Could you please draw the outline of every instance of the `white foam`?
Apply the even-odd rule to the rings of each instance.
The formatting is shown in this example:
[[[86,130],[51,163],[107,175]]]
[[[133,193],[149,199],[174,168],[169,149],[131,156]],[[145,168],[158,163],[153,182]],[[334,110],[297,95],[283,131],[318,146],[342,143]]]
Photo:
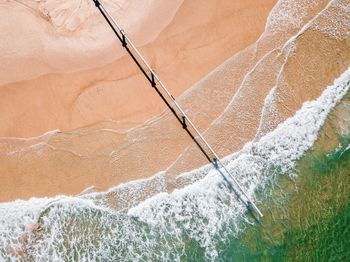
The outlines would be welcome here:
[[[0,141],[5,140],[14,140],[25,141],[29,141],[41,139],[49,139],[53,136],[61,132],[59,129],[54,129],[56,130],[48,131],[38,136],[25,138],[21,137],[0,137]]]
[[[277,127],[274,131],[264,136],[257,142],[247,144],[238,157],[234,155],[233,159],[227,158],[229,169],[250,195],[254,195],[255,191],[263,188],[268,181],[274,180],[274,176],[281,174],[286,174],[294,177],[293,169],[296,162],[303,154],[307,150],[311,148],[329,112],[350,88],[350,68],[340,78],[335,81],[333,86],[328,87],[316,101],[306,102],[294,117],[288,119]],[[231,222],[242,216],[246,208],[237,200],[233,194],[221,187],[222,180],[218,173],[213,170],[205,178],[180,190],[175,190],[172,194],[163,193],[149,199],[129,211],[129,215],[136,217],[145,223],[169,230],[175,234],[179,223],[185,227],[191,228],[190,236],[206,248],[207,255],[212,258],[216,257],[215,243],[214,239],[224,228],[232,234],[240,232],[237,224]],[[228,225],[232,225],[234,230],[227,229]],[[192,214],[198,218],[193,222]],[[279,172],[270,172],[274,170]]]
[[[47,198],[37,199],[34,198],[29,201],[22,201],[20,200],[12,202],[0,204],[0,259],[9,258],[12,250],[21,250],[24,244],[22,239],[29,233],[35,224],[36,218],[37,215],[44,206],[49,203],[50,199]]]
[[[296,0],[292,1],[288,0],[279,0],[270,13],[267,19],[266,28],[265,26],[265,31],[274,34],[279,33],[287,28],[294,28],[296,29],[301,27],[303,20],[306,16],[308,12],[308,9],[311,10],[318,4],[317,1],[308,1],[306,5],[304,0]]]
[[[336,1],[332,1],[331,5],[323,12],[319,16],[319,17],[312,26],[312,28],[330,37],[340,40],[346,39],[350,33],[350,5],[349,1],[345,0],[338,0]]]
[[[0,204],[0,258],[8,258],[13,250],[24,250],[27,254],[28,259],[50,261],[60,261],[72,258],[87,261],[99,258],[109,260],[166,260],[179,261],[186,251],[188,241],[195,242],[203,249],[208,260],[213,260],[219,256],[217,245],[240,233],[246,225],[241,221],[247,221],[246,208],[233,192],[231,192],[218,172],[207,166],[184,175],[188,178],[194,177],[201,180],[171,193],[161,193],[130,209],[126,215],[99,206],[92,196],[99,197],[98,193],[85,196],[72,198],[60,197],[53,199],[36,199]],[[293,172],[295,163],[313,144],[329,112],[350,88],[350,68],[332,85],[327,88],[317,100],[310,102],[305,102],[303,106],[294,116],[278,126],[274,131],[262,137],[259,141],[247,144],[241,152],[230,155],[224,160],[228,168],[248,193],[258,202],[255,194],[258,190],[262,191],[267,184],[275,181],[275,178],[281,175],[296,176]],[[20,255],[13,255],[12,260],[21,259]],[[199,178],[207,174],[203,180]]]

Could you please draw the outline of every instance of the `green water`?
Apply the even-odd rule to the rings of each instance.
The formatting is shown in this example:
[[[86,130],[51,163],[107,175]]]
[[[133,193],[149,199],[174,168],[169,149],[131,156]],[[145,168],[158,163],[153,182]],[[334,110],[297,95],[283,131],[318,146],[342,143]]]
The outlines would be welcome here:
[[[350,156],[350,136],[337,133],[335,128],[328,128],[327,123],[313,150],[309,152],[298,162],[297,169],[298,177],[294,180],[282,175],[276,183],[270,186],[269,193],[259,206],[264,214],[264,219],[259,223],[253,226],[248,225],[239,238],[231,235],[224,237],[222,233],[218,234],[215,250],[219,253],[216,261],[350,261]],[[180,235],[165,234],[152,230],[146,225],[136,220],[130,221],[124,216],[113,216],[111,213],[82,206],[72,206],[68,204],[56,204],[43,212],[38,222],[41,226],[37,230],[37,238],[32,240],[32,246],[38,248],[28,253],[36,254],[27,258],[34,261],[38,254],[47,252],[45,243],[51,239],[39,237],[54,235],[49,252],[58,252],[63,255],[67,261],[80,261],[80,255],[91,252],[91,260],[108,261],[112,258],[116,261],[132,261],[126,258],[131,248],[134,259],[141,261],[159,261],[153,259],[167,253],[167,261],[174,261],[178,258],[182,261],[206,261],[205,249],[190,236],[189,232],[180,225],[178,227],[182,229]],[[104,246],[99,252],[97,246]],[[278,172],[278,170],[271,170],[268,172]],[[51,222],[59,220],[59,224]],[[60,235],[69,237],[59,237],[57,231]],[[226,229],[232,226],[228,224]],[[140,245],[144,241],[145,246]],[[153,252],[147,252],[151,248]]]
[[[285,173],[291,170],[256,158],[242,158],[235,167],[237,172],[242,172],[246,175],[254,175],[254,171],[266,179],[266,187],[260,188],[258,205],[265,217],[258,222],[252,214],[244,214],[245,207],[240,212],[236,197],[218,176],[212,176],[210,181],[201,180],[191,188],[171,195],[165,194],[139,209],[127,214],[116,212],[105,207],[97,205],[87,198],[69,197],[59,197],[48,200],[36,200],[14,203],[9,206],[4,205],[0,218],[5,216],[3,230],[0,237],[0,260],[13,261],[8,255],[21,261],[350,261],[350,115],[350,92],[335,109],[331,112],[314,145],[297,163],[294,176]],[[17,210],[23,211],[19,216]],[[42,208],[33,208],[38,205]]]
[[[239,239],[232,239],[229,245],[222,247],[222,252],[218,261],[350,261],[350,136],[349,132],[350,128],[350,97],[349,93],[330,115],[320,134],[319,138],[312,150],[306,153],[302,159],[298,161],[296,172],[298,176],[293,180],[282,176],[276,185],[270,185],[270,194],[261,206],[266,217],[257,225],[248,228]]]

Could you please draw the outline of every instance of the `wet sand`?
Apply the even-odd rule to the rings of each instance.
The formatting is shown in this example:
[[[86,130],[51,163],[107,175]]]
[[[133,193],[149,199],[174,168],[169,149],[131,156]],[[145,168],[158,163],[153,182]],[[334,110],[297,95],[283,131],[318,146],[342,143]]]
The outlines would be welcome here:
[[[130,145],[124,140],[135,132],[142,134],[143,127],[131,130],[162,111],[164,107],[158,96],[148,86],[133,64],[116,42],[113,35],[92,4],[85,1],[73,15],[70,10],[78,8],[72,1],[64,4],[50,1],[37,4],[29,1],[24,3],[7,3],[2,5],[0,11],[10,16],[11,12],[16,12],[20,18],[13,29],[11,17],[2,27],[15,33],[2,43],[5,61],[0,69],[2,118],[4,124],[0,127],[1,149],[0,161],[2,165],[3,180],[0,200],[60,194],[75,194],[94,184],[100,190],[117,184],[149,175],[159,168],[163,168],[191,142],[186,136],[179,147],[160,151],[167,157],[160,159],[158,168],[140,165],[138,157],[124,161],[124,168],[119,168],[112,152],[121,148],[144,152],[143,156],[152,154],[143,143]],[[167,84],[176,97],[227,59],[256,40],[264,29],[266,18],[276,0],[259,2],[206,1],[187,1],[172,1],[166,4],[151,1],[145,6],[137,6],[137,1],[119,1],[117,5],[106,2],[106,6],[114,14],[151,64]],[[155,119],[167,118],[165,128],[172,131],[173,119],[166,113]],[[34,32],[26,32],[27,23],[33,24]],[[157,131],[149,141],[162,139]],[[21,34],[29,45],[16,38],[16,34]],[[214,119],[214,115],[201,124],[206,125]],[[41,135],[49,131],[58,129],[63,131]],[[177,137],[177,127],[172,136]],[[20,46],[24,51],[18,52]]]
[[[267,23],[264,33],[258,38],[264,27],[267,13],[274,3],[258,6],[255,1],[244,2],[243,7],[230,1],[208,1],[197,15],[192,12],[195,1],[184,1],[178,8],[173,18],[156,38],[140,48],[176,96],[182,94],[179,100],[190,116],[222,157],[240,149],[245,143],[274,129],[278,123],[293,115],[305,100],[314,99],[349,65],[349,36],[337,39],[322,32],[322,21],[333,16],[342,17],[341,11],[327,7],[328,1],[321,1],[313,5],[301,0],[291,7],[280,4],[275,7]],[[46,131],[59,128],[63,132],[53,132],[37,138],[29,139],[4,138],[0,140],[1,147],[0,160],[3,177],[0,199],[4,201],[13,199],[62,194],[76,194],[91,186],[98,190],[105,190],[120,183],[151,176],[166,169],[166,178],[171,181],[179,174],[208,163],[168,110],[159,114],[164,107],[152,90],[145,88],[146,84],[127,58],[123,56],[110,64],[84,71],[43,75],[37,78],[4,85],[0,89],[2,93],[1,108],[7,108],[9,113],[3,115],[7,124],[0,129],[3,136],[28,136],[39,135]],[[252,18],[254,12],[261,14],[255,22],[245,23],[236,30],[237,15]],[[34,94],[35,98],[32,103],[17,111],[15,104],[21,104]],[[293,23],[283,23],[285,18],[281,14],[298,14]],[[286,44],[306,24],[313,19],[318,22],[311,22],[306,31]],[[135,94],[139,95],[133,103],[129,101]],[[326,17],[316,18],[321,13]]]

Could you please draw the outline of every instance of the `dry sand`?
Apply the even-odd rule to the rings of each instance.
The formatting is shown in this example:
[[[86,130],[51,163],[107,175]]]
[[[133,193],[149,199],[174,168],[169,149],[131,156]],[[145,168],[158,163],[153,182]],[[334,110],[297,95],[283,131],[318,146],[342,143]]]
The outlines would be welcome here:
[[[123,148],[124,141],[133,131],[127,131],[162,111],[164,107],[158,96],[148,86],[133,64],[117,43],[113,35],[90,1],[83,1],[79,7],[75,1],[17,1],[1,3],[0,10],[3,16],[2,32],[9,32],[1,43],[3,52],[0,70],[0,98],[1,120],[0,135],[4,137],[1,141],[1,171],[3,178],[0,200],[59,194],[57,193],[74,194],[92,185],[106,188],[122,182],[152,174],[157,168],[139,165],[138,158],[126,160],[123,171],[115,169],[116,162],[111,161],[110,155],[113,150]],[[137,1],[108,1],[105,6],[114,14],[171,90],[176,97],[221,63],[256,40],[263,30],[267,15],[276,1],[213,1],[186,0],[182,1],[148,1],[142,5]],[[185,144],[181,144],[176,148],[159,151],[170,156],[159,160],[158,168],[163,168],[192,141],[184,137]],[[172,130],[173,119],[168,114],[165,129]],[[149,140],[162,138],[158,130]],[[41,134],[54,129],[65,131],[58,133]],[[148,148],[139,143],[141,151],[147,153]],[[36,138],[20,139],[10,137],[27,137],[40,136]],[[206,125],[215,118],[211,117],[202,123]],[[178,130],[174,129],[173,136],[177,135]],[[227,100],[228,95],[221,97]]]
[[[129,127],[142,123],[147,119],[161,112],[164,108],[163,104],[148,85],[131,60],[122,49],[96,8],[87,0],[83,0],[84,5],[76,12],[79,19],[87,18],[87,24],[72,23],[71,27],[58,22],[61,18],[61,8],[68,13],[70,5],[61,1],[49,1],[44,7],[51,11],[49,21],[27,8],[12,2],[6,2],[2,8],[3,16],[10,18],[4,24],[2,32],[12,32],[0,46],[6,53],[3,65],[0,69],[0,78],[4,84],[0,89],[0,105],[2,122],[6,124],[0,126],[0,136],[15,137],[25,137],[36,136],[48,131],[58,129],[66,131],[106,121],[122,122]],[[121,14],[120,22],[139,46],[145,56],[176,96],[180,94],[213,69],[241,49],[254,42],[263,30],[266,17],[275,0],[261,1],[251,0],[242,2],[222,0],[209,1],[190,0],[186,1],[166,1],[169,4],[159,3],[164,1],[149,1],[149,11],[137,6],[138,1],[120,1],[121,9],[108,4],[116,15]],[[21,15],[18,24],[13,21],[14,13],[19,9]],[[28,23],[34,31],[27,32]],[[75,1],[69,1],[73,11]],[[82,67],[91,69],[80,70]],[[24,46],[23,52],[20,45]]]
[[[222,157],[237,150],[250,140],[257,139],[296,111],[305,100],[316,98],[350,63],[349,40],[346,8],[347,1],[339,1],[335,7],[325,5],[330,1],[320,1],[313,3],[304,0],[280,1],[271,12],[263,35],[257,40],[264,27],[267,15],[275,1],[242,1],[238,4],[233,1],[186,1],[163,8],[173,10],[173,18],[159,23],[149,22],[154,31],[153,39],[137,39],[142,51],[176,95],[183,93],[179,101]],[[30,139],[6,138],[0,139],[0,161],[3,178],[0,193],[0,200],[61,194],[75,194],[93,185],[99,190],[104,190],[119,183],[150,176],[162,170],[167,170],[167,178],[170,182],[180,173],[207,163],[207,161],[167,110],[157,115],[163,107],[159,99],[141,78],[127,57],[121,56],[111,63],[101,54],[107,64],[84,70],[48,74],[44,73],[35,79],[22,80],[16,83],[9,83],[0,87],[3,124],[0,130],[2,136],[28,136],[39,135],[46,131],[59,128],[65,132],[53,132]],[[311,22],[297,38],[293,38],[307,22]],[[335,24],[328,23],[335,16],[339,21]],[[340,32],[334,36],[328,32]],[[134,31],[142,36],[138,28]],[[213,69],[220,64],[218,68],[208,74]]]

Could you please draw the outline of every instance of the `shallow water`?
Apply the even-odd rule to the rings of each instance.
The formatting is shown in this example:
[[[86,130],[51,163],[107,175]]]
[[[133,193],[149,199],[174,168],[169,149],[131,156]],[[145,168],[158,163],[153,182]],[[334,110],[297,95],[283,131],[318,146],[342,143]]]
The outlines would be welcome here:
[[[298,161],[296,170],[298,177],[292,180],[282,176],[278,183],[270,186],[270,192],[267,196],[263,206],[265,217],[260,224],[248,229],[238,238],[233,238],[231,242],[222,255],[223,260],[228,261],[233,257],[238,261],[350,261],[350,240],[349,236],[350,212],[350,100],[349,93],[329,116],[313,149],[309,151]]]
[[[327,88],[317,100],[306,103],[296,114],[258,141],[248,144],[239,152],[229,156],[225,160],[227,167],[264,212],[264,219],[259,222],[240,200],[217,171],[209,166],[182,175],[183,181],[192,181],[186,186],[168,193],[161,174],[152,179],[160,185],[154,187],[158,194],[146,200],[135,197],[129,202],[133,194],[138,194],[137,181],[111,190],[129,192],[129,195],[115,194],[115,198],[128,197],[118,201],[127,203],[123,208],[110,206],[102,194],[97,193],[76,197],[59,196],[55,198],[37,199],[0,204],[0,258],[6,261],[189,261],[221,261],[282,260],[315,260],[329,254],[334,260],[347,258],[349,210],[349,111],[349,95],[329,114],[332,109],[348,91],[350,86],[350,70],[347,70],[333,85]],[[341,237],[341,243],[335,243]]]

